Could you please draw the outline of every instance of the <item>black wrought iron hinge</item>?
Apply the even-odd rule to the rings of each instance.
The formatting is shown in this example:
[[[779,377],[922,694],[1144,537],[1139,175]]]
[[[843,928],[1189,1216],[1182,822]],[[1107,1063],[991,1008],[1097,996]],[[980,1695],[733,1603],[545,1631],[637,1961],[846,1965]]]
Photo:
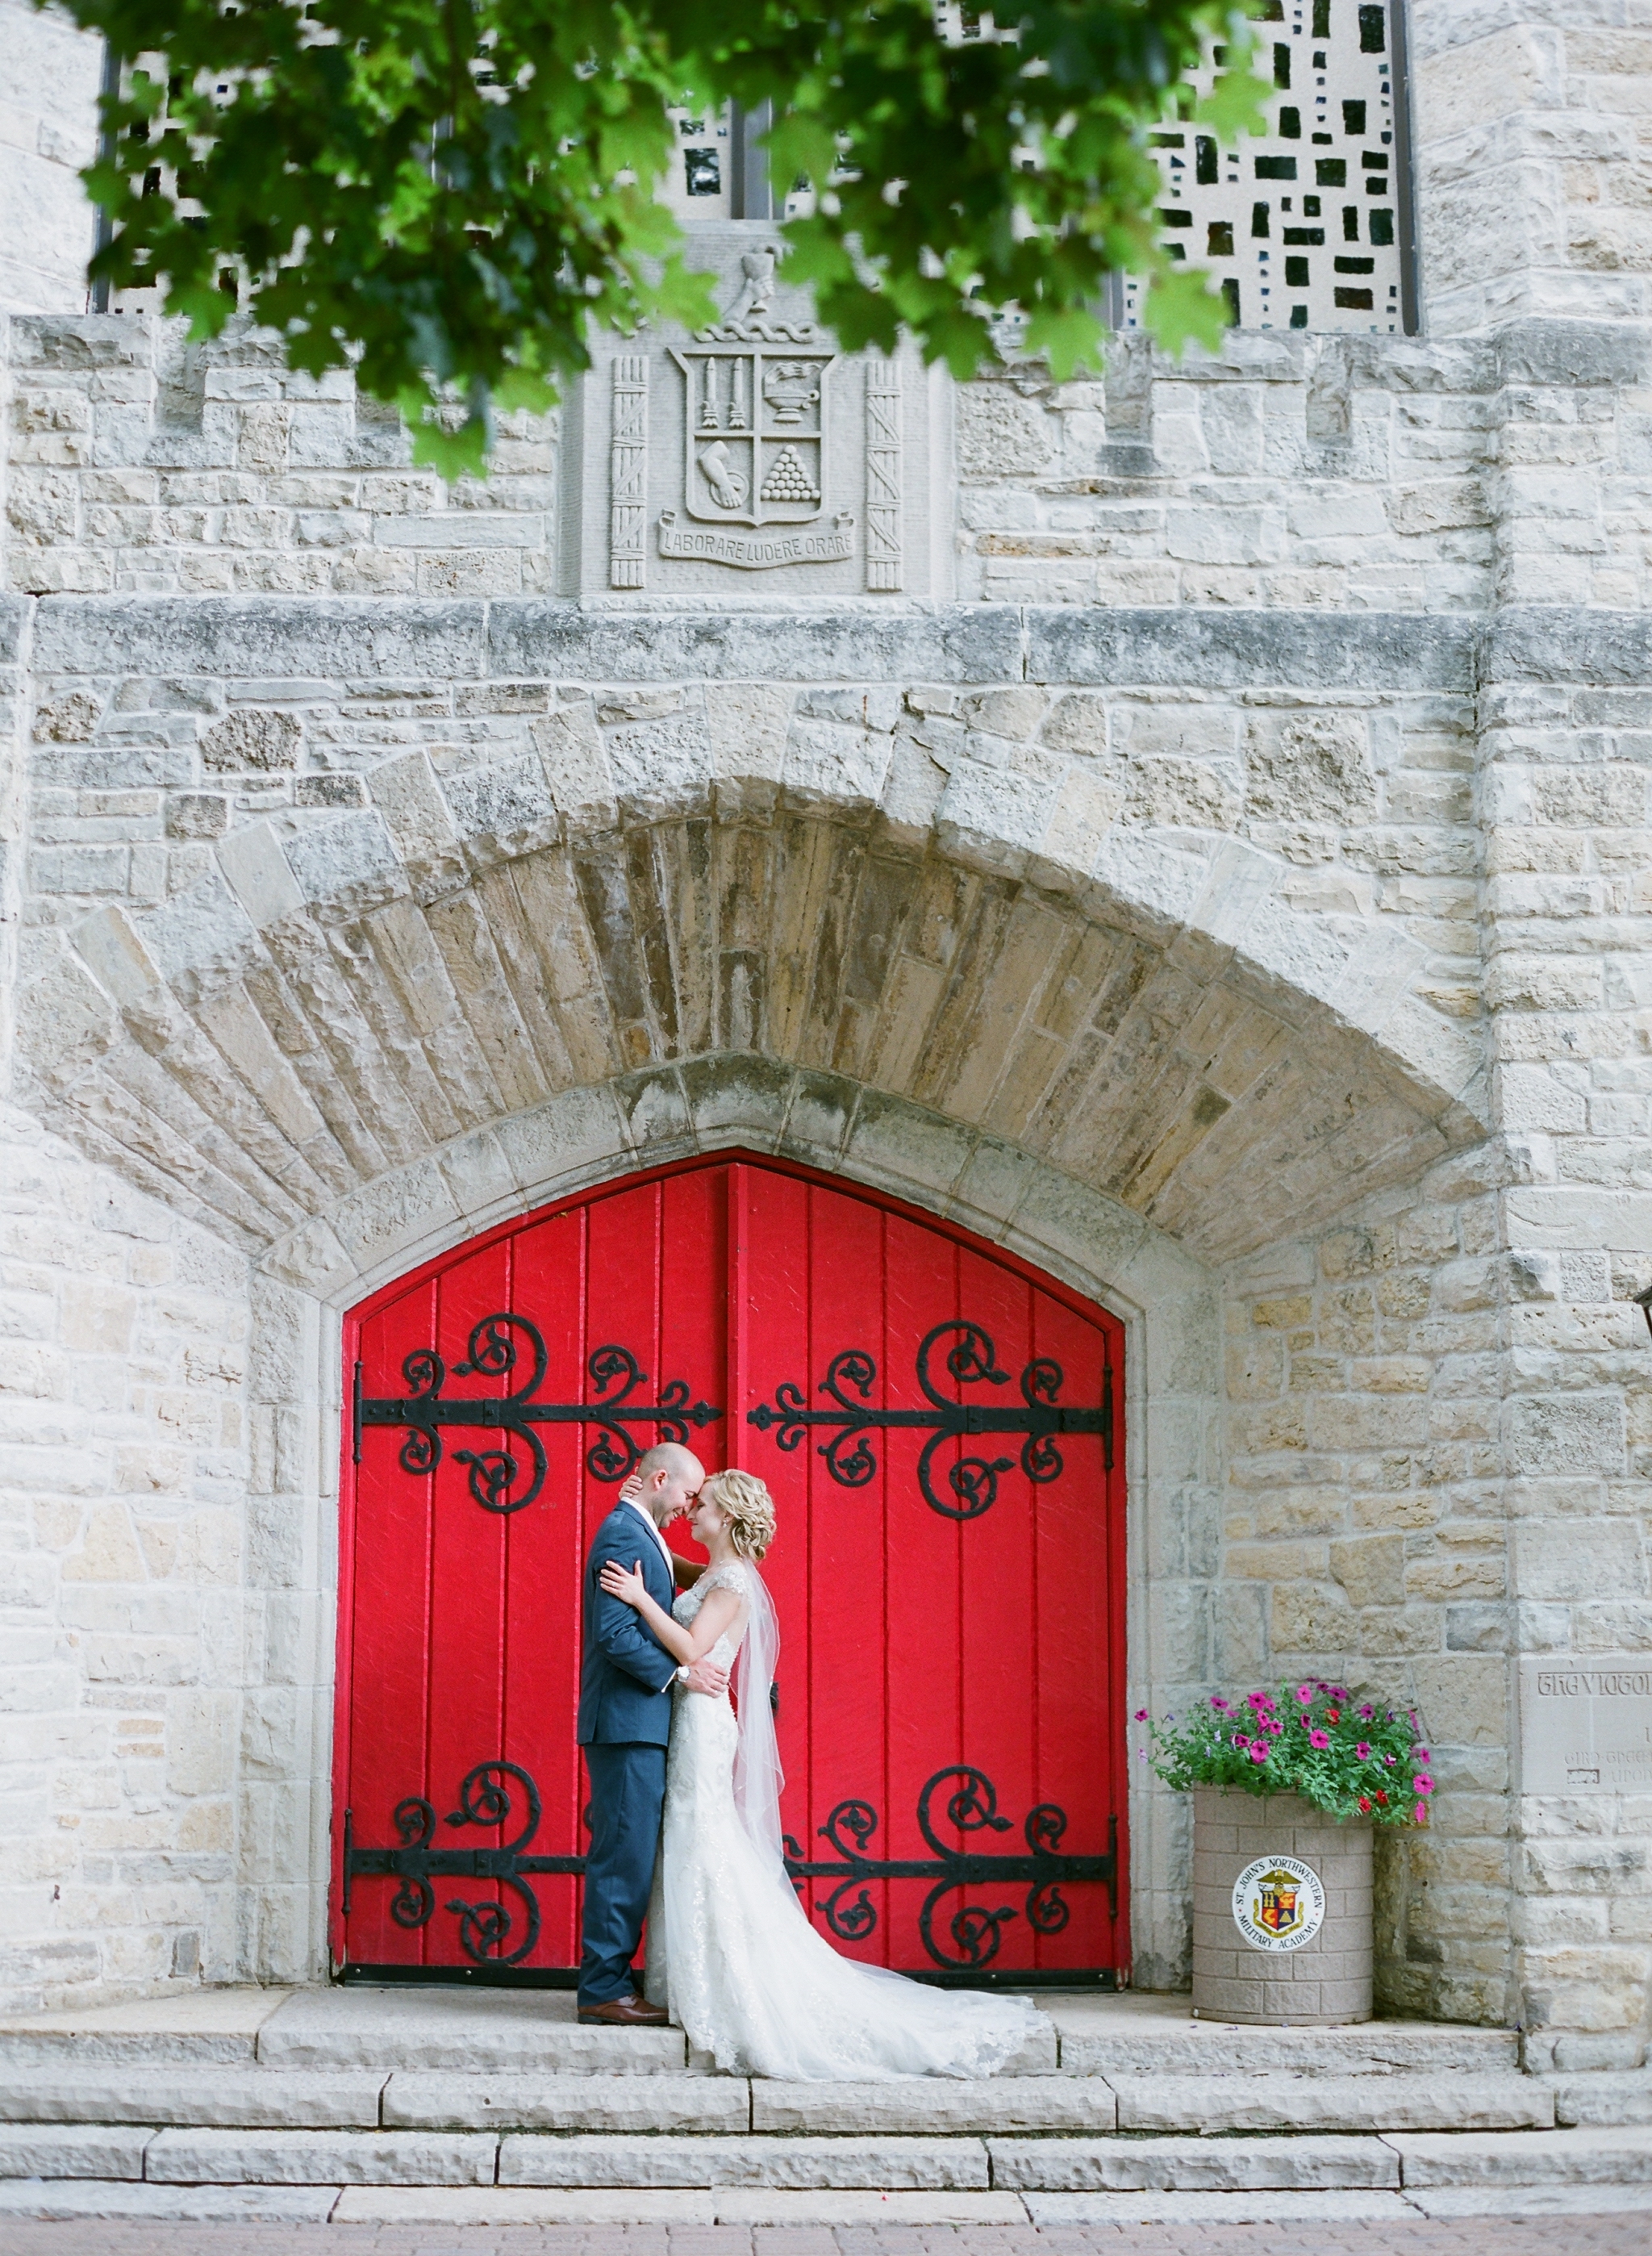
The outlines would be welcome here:
[[[1093,1882],[1107,1886],[1111,1916],[1117,1908],[1117,1818],[1111,1818],[1105,1856],[1066,1856],[1058,1849],[1069,1820],[1058,1804],[1039,1804],[1024,1820],[1025,1855],[988,1855],[946,1848],[936,1837],[931,1817],[931,1797],[945,1781],[957,1781],[946,1801],[946,1819],[963,1832],[1011,1831],[1011,1821],[998,1815],[993,1782],[976,1766],[953,1764],[934,1773],[920,1792],[917,1819],[932,1858],[879,1860],[864,1852],[880,1822],[875,1808],[858,1798],[838,1803],[819,1832],[839,1852],[839,1860],[809,1861],[792,1836],[785,1838],[786,1868],[796,1886],[812,1879],[840,1882],[819,1909],[832,1932],[844,1941],[861,1941],[876,1928],[877,1913],[866,1889],[876,1880],[916,1879],[931,1883],[918,1915],[919,1935],[932,1963],[947,1972],[985,1969],[998,1954],[1003,1925],[1018,1915],[1014,1907],[964,1907],[950,1918],[953,1956],[936,1941],[931,1924],[942,1897],[959,1888],[1026,1886],[1023,1913],[1037,1933],[1059,1934],[1071,1916],[1061,1886]],[[436,1846],[436,1807],[422,1796],[404,1796],[391,1814],[397,1847],[357,1847],[352,1810],[345,1813],[342,1911],[348,1918],[356,1879],[392,1878],[398,1885],[388,1909],[395,1924],[410,1931],[427,1926],[436,1908],[435,1879],[445,1878],[495,1883],[515,1893],[524,1924],[514,1945],[517,1915],[505,1902],[454,1896],[443,1907],[458,1917],[460,1946],[476,1966],[512,1967],[531,1955],[540,1934],[541,1909],[530,1880],[538,1875],[582,1875],[586,1858],[527,1854],[541,1821],[541,1800],[534,1780],[520,1766],[496,1759],[474,1766],[462,1780],[458,1807],[443,1820],[448,1828],[503,1827],[511,1822],[519,1790],[524,1820],[510,1841],[489,1847]]]
[[[1027,1477],[1041,1485],[1056,1480],[1065,1469],[1058,1437],[1086,1434],[1100,1436],[1106,1469],[1113,1468],[1112,1371],[1104,1366],[1101,1400],[1093,1407],[1065,1405],[1058,1399],[1065,1378],[1061,1364],[1047,1355],[1031,1358],[1020,1374],[1021,1407],[985,1400],[950,1400],[934,1384],[928,1360],[934,1344],[950,1332],[959,1336],[946,1357],[946,1371],[956,1383],[1008,1385],[1010,1374],[998,1367],[994,1341],[981,1325],[961,1318],[936,1325],[923,1337],[916,1358],[916,1375],[930,1407],[892,1409],[868,1406],[878,1370],[873,1357],[859,1348],[842,1350],[833,1357],[821,1388],[834,1407],[809,1407],[801,1387],[789,1381],[777,1386],[774,1404],[762,1403],[748,1413],[748,1422],[774,1435],[782,1451],[796,1450],[812,1426],[839,1429],[819,1449],[833,1479],[849,1488],[865,1486],[878,1470],[868,1434],[874,1428],[916,1428],[931,1433],[919,1457],[917,1478],[924,1499],[941,1515],[964,1521],[982,1515],[996,1499],[999,1477],[1016,1460],[967,1455],[948,1469],[946,1477],[954,1502],[942,1501],[932,1483],[936,1453],[947,1440],[996,1433],[1023,1435],[1019,1461]],[[852,1401],[843,1387],[852,1387],[861,1399]]]
[[[434,1348],[416,1349],[404,1358],[401,1371],[410,1391],[401,1397],[369,1398],[362,1392],[361,1363],[355,1364],[353,1394],[355,1462],[359,1463],[364,1427],[400,1427],[408,1429],[397,1459],[404,1471],[417,1476],[431,1473],[442,1460],[444,1427],[503,1429],[517,1437],[531,1462],[531,1480],[520,1494],[514,1493],[520,1467],[509,1449],[459,1450],[455,1460],[467,1467],[470,1494],[482,1508],[503,1514],[519,1511],[537,1500],[546,1476],[547,1456],[535,1428],[555,1424],[592,1426],[598,1429],[584,1460],[594,1479],[618,1484],[632,1470],[650,1441],[687,1442],[689,1428],[702,1428],[724,1415],[721,1409],[692,1399],[687,1380],[671,1380],[653,1403],[631,1399],[647,1377],[631,1350],[614,1343],[594,1349],[586,1361],[595,1397],[586,1403],[540,1402],[534,1399],[546,1372],[547,1355],[542,1334],[531,1319],[503,1311],[478,1321],[469,1334],[467,1359],[452,1366],[452,1377],[503,1377],[516,1371],[520,1355],[512,1332],[521,1333],[531,1354],[531,1369],[510,1392],[493,1396],[441,1398],[449,1369]],[[630,1428],[653,1426],[649,1442],[638,1442]]]

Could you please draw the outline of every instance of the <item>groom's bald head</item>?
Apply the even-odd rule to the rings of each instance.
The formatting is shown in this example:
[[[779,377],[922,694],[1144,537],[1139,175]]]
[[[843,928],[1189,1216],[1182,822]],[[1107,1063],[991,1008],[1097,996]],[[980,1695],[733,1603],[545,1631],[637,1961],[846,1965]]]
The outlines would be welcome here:
[[[706,1479],[704,1468],[695,1455],[681,1444],[669,1442],[655,1444],[644,1452],[636,1465],[636,1477],[643,1487],[639,1501],[661,1528],[689,1506]]]

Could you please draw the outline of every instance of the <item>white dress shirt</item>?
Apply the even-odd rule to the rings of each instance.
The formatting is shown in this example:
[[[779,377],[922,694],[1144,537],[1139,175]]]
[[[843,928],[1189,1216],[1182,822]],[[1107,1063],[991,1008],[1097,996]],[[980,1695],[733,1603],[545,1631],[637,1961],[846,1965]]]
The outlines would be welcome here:
[[[675,1586],[675,1574],[673,1556],[663,1533],[643,1505],[635,1498],[626,1500],[643,1522],[664,1555],[674,1591]],[[686,1667],[679,1666],[676,1672],[677,1681],[687,1682],[688,1674]]]
[[[661,1551],[671,1576],[674,1589],[674,1568],[673,1556],[663,1533],[643,1505],[636,1499],[627,1499],[630,1507],[642,1520]]]

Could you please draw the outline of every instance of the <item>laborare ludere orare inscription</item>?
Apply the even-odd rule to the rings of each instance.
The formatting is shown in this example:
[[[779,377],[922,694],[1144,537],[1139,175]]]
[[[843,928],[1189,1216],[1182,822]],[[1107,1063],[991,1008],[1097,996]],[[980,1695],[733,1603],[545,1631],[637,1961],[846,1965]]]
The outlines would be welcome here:
[[[945,560],[934,539],[933,497],[948,402],[941,378],[910,351],[847,353],[816,318],[809,294],[780,280],[777,242],[756,225],[731,223],[695,232],[695,261],[714,275],[719,318],[694,334],[664,332],[605,341],[570,410],[569,480],[565,490],[563,592],[591,597],[714,593],[735,603],[946,594]]]
[[[1519,1663],[1522,1791],[1528,1794],[1652,1791],[1652,1655],[1641,1653],[1581,1657],[1524,1655]]]

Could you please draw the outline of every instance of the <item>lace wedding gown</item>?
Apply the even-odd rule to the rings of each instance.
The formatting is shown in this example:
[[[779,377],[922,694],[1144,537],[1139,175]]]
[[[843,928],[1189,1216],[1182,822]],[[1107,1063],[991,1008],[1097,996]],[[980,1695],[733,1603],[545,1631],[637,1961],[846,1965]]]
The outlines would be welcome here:
[[[661,1846],[649,1914],[646,1992],[722,2070],[795,2080],[880,2080],[917,2076],[987,2076],[996,2073],[1037,2027],[1039,2015],[1024,1999],[1005,1995],[942,1991],[843,1957],[810,1924],[777,1853],[752,1835],[737,1803],[733,1780],[741,1728],[727,1695],[717,1699],[675,1688]],[[674,1601],[673,1618],[687,1626],[714,1588],[730,1587],[748,1602],[735,1636],[721,1635],[706,1657],[731,1667],[757,1593],[755,1572],[736,1561],[707,1574]],[[767,1682],[746,1691],[747,1701],[769,1698]]]

